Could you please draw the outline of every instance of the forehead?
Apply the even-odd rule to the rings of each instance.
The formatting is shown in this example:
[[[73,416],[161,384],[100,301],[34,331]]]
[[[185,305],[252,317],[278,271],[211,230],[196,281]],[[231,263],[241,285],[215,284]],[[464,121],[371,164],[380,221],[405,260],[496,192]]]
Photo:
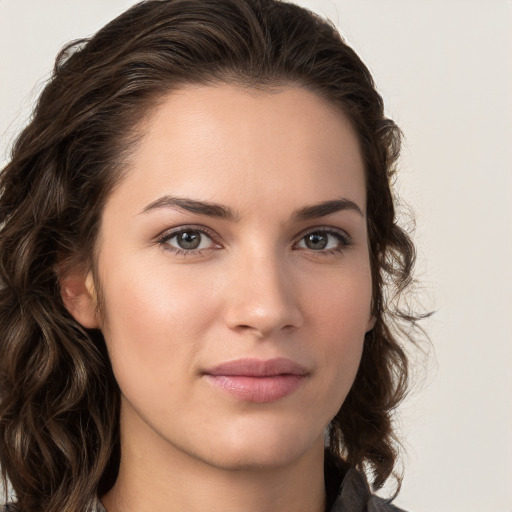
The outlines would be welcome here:
[[[317,95],[300,87],[284,87],[277,89],[257,90],[222,84],[211,86],[187,86],[162,98],[142,128],[142,136],[128,166],[126,182],[131,190],[134,202],[152,202],[157,194],[168,193],[185,196],[199,197],[229,204],[267,194],[277,199],[285,192],[287,197],[296,197],[299,201],[307,194],[310,202],[350,195],[365,209],[364,170],[357,137],[348,119],[325,100]]]

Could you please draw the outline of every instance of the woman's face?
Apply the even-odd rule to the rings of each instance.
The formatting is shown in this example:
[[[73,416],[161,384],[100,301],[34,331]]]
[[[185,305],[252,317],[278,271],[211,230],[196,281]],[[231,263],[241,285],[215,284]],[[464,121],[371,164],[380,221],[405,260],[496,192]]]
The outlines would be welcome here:
[[[230,468],[272,466],[287,463],[323,445],[324,430],[343,403],[357,372],[365,332],[371,328],[371,282],[365,212],[365,179],[357,138],[346,119],[313,93],[293,87],[265,92],[220,85],[187,87],[166,97],[146,124],[143,137],[125,177],[106,202],[98,242],[98,278],[104,303],[101,325],[122,396],[121,428],[124,441],[141,453],[192,458],[217,467]]]

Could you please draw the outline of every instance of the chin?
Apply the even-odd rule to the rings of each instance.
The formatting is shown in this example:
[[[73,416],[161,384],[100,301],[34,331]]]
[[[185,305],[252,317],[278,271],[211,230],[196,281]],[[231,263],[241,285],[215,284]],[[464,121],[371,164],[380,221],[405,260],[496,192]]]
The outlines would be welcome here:
[[[294,432],[289,430],[276,432],[272,432],[272,429],[265,429],[250,435],[239,435],[227,436],[223,443],[219,438],[212,445],[214,451],[210,450],[205,455],[203,460],[213,466],[230,471],[276,469],[292,464],[305,455],[308,451],[320,448],[323,454],[324,433],[318,436],[305,436],[303,431],[298,430]]]

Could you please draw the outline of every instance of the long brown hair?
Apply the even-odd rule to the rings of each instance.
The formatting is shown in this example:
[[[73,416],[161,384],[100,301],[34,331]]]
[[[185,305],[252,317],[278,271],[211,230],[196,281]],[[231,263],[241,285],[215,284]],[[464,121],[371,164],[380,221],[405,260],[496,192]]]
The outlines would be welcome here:
[[[399,299],[411,282],[415,253],[410,237],[397,225],[390,182],[400,147],[400,130],[384,114],[383,104],[367,68],[330,23],[299,6],[274,0],[154,0],[139,3],[101,29],[93,38],[70,43],[58,56],[52,77],[39,98],[32,120],[20,135],[0,179],[0,459],[4,479],[8,478],[15,492],[19,511],[72,512],[90,507],[96,494],[101,495],[115,483],[119,462],[119,393],[100,331],[83,329],[69,314],[60,298],[59,273],[69,265],[90,264],[104,202],[123,174],[124,161],[136,144],[142,122],[164,94],[188,84],[224,82],[259,88],[290,84],[301,86],[325,98],[348,117],[357,133],[366,169],[368,226],[373,282],[373,314],[377,323],[366,336],[361,364],[354,385],[330,427],[330,449],[349,464],[372,474],[374,488],[380,488],[393,471],[397,456],[392,417],[408,386],[408,363],[402,345],[412,340],[417,317],[398,308]]]

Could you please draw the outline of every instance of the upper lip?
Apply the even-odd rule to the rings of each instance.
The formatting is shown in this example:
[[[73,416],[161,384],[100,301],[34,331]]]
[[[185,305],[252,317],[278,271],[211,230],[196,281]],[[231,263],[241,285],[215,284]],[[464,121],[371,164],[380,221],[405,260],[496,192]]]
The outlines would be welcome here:
[[[236,360],[224,362],[218,365],[208,369],[202,373],[214,376],[237,376],[260,377],[284,375],[305,375],[309,372],[303,366],[287,358],[277,358],[266,360],[261,360],[253,358],[245,358]]]

